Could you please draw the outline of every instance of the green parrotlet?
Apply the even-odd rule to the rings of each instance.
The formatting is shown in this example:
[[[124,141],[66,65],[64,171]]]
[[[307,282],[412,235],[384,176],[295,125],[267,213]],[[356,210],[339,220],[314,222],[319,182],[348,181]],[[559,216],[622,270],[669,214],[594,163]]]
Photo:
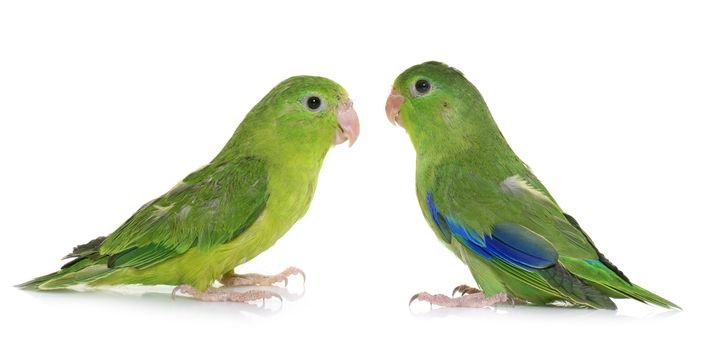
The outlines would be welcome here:
[[[416,151],[416,193],[425,218],[440,241],[468,266],[480,289],[463,285],[456,287],[452,296],[417,293],[411,300],[420,300],[447,307],[482,307],[507,301],[537,304],[563,303],[577,306],[606,309],[617,308],[610,298],[629,298],[667,308],[680,308],[673,303],[632,283],[598,248],[573,217],[565,213],[540,181],[512,150],[498,128],[478,90],[457,70],[439,62],[427,62],[408,69],[398,76],[386,104],[386,113],[391,122],[404,127]]]
[[[95,286],[136,284],[149,285],[174,285],[178,291],[204,301],[229,301],[244,302],[278,296],[271,292],[255,290],[242,293],[211,286],[218,279],[224,286],[265,285],[287,280],[288,275],[303,272],[292,267],[277,275],[269,276],[255,274],[239,275],[234,273],[234,268],[250,260],[269,248],[290,229],[293,224],[304,215],[310,205],[324,158],[330,148],[347,140],[352,144],[359,135],[359,121],[347,93],[340,85],[326,78],[309,76],[296,76],[283,81],[275,87],[250,111],[221,151],[210,163],[187,176],[168,192],[144,205],[111,234],[78,246],[66,258],[74,258],[56,272],[36,278],[18,286],[27,289],[50,290],[72,288],[80,285]]]

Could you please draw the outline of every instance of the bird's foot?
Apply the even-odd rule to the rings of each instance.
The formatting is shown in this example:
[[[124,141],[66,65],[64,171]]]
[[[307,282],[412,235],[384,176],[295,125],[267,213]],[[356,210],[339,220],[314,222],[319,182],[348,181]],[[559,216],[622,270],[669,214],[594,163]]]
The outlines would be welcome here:
[[[506,293],[498,293],[489,297],[485,296],[483,292],[478,290],[477,292],[469,292],[458,297],[451,297],[440,294],[433,295],[425,292],[419,293],[413,296],[410,301],[410,304],[416,300],[429,302],[431,306],[436,305],[446,307],[456,307],[479,308],[487,307],[499,303],[504,303],[511,299]],[[460,286],[456,288],[455,292],[461,291]]]
[[[297,274],[301,275],[303,279],[303,284],[306,279],[306,275],[301,269],[294,267],[289,267],[277,275],[266,275],[253,273],[247,274],[237,274],[233,272],[227,273],[219,280],[225,287],[246,286],[270,286],[276,283],[284,282],[284,284],[287,288],[289,277]]]
[[[172,293],[173,298],[177,292],[190,296],[197,300],[211,302],[236,302],[243,303],[260,300],[264,301],[269,298],[278,298],[282,303],[282,297],[274,292],[263,290],[252,290],[244,292],[236,292],[222,288],[216,288],[212,287],[203,292],[189,285],[180,285],[175,288]]]

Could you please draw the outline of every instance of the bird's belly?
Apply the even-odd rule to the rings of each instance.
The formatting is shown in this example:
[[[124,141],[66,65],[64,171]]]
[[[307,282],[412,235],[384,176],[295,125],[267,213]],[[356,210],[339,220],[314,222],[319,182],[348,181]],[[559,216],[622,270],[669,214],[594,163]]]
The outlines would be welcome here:
[[[234,268],[247,262],[274,245],[304,214],[309,206],[311,193],[306,192],[300,193],[288,193],[283,199],[272,196],[269,200],[269,205],[251,227],[234,240],[216,249],[215,255],[219,256],[224,263],[224,269],[217,277],[226,272],[230,271]]]
[[[245,263],[252,259],[275,244],[275,242],[285,234],[292,225],[278,222],[267,218],[266,216],[262,216],[254,225],[234,240],[224,245],[217,249],[217,254],[221,254],[227,262],[230,270],[237,266]]]

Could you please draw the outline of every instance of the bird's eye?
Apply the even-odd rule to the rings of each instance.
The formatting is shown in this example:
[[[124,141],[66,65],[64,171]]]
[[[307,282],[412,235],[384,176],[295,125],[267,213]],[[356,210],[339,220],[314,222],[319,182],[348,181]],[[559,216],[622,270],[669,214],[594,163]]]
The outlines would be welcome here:
[[[416,95],[424,95],[430,91],[432,87],[429,81],[425,79],[420,79],[415,82],[414,88]]]
[[[306,101],[306,104],[309,109],[313,111],[317,111],[322,105],[322,101],[320,97],[316,96],[309,96]]]

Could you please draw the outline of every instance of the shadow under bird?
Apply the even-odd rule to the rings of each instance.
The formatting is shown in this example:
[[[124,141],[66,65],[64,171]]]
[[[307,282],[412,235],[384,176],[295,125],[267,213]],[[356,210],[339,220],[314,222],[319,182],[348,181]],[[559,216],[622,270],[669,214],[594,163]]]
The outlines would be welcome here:
[[[427,62],[408,69],[398,76],[386,104],[386,113],[391,122],[404,127],[416,151],[416,192],[423,214],[440,241],[468,266],[481,290],[463,285],[456,287],[453,294],[460,293],[458,297],[420,293],[411,298],[446,307],[483,307],[510,300],[541,304],[560,302],[578,306],[607,309],[617,308],[611,298],[629,298],[667,308],[680,308],[673,303],[632,283],[595,245],[573,217],[565,213],[525,163],[516,156],[499,130],[478,90],[457,70],[439,62]]]
[[[145,204],[115,231],[106,237],[100,237],[77,247],[65,258],[74,258],[56,272],[36,278],[18,286],[27,289],[50,290],[72,288],[80,285],[95,286],[132,284],[153,285],[161,284],[178,286],[175,290],[201,300],[245,302],[279,296],[271,291],[255,290],[239,293],[223,288],[215,288],[211,285],[218,279],[224,286],[267,285],[286,280],[292,274],[303,272],[293,266],[277,275],[235,274],[233,268],[252,259],[273,245],[308,209],[314,193],[320,168],[327,152],[334,145],[348,140],[351,146],[359,134],[359,121],[346,91],[333,81],[322,77],[298,76],[287,79],[275,87],[250,111],[221,151],[209,164],[187,176],[167,193]]]

